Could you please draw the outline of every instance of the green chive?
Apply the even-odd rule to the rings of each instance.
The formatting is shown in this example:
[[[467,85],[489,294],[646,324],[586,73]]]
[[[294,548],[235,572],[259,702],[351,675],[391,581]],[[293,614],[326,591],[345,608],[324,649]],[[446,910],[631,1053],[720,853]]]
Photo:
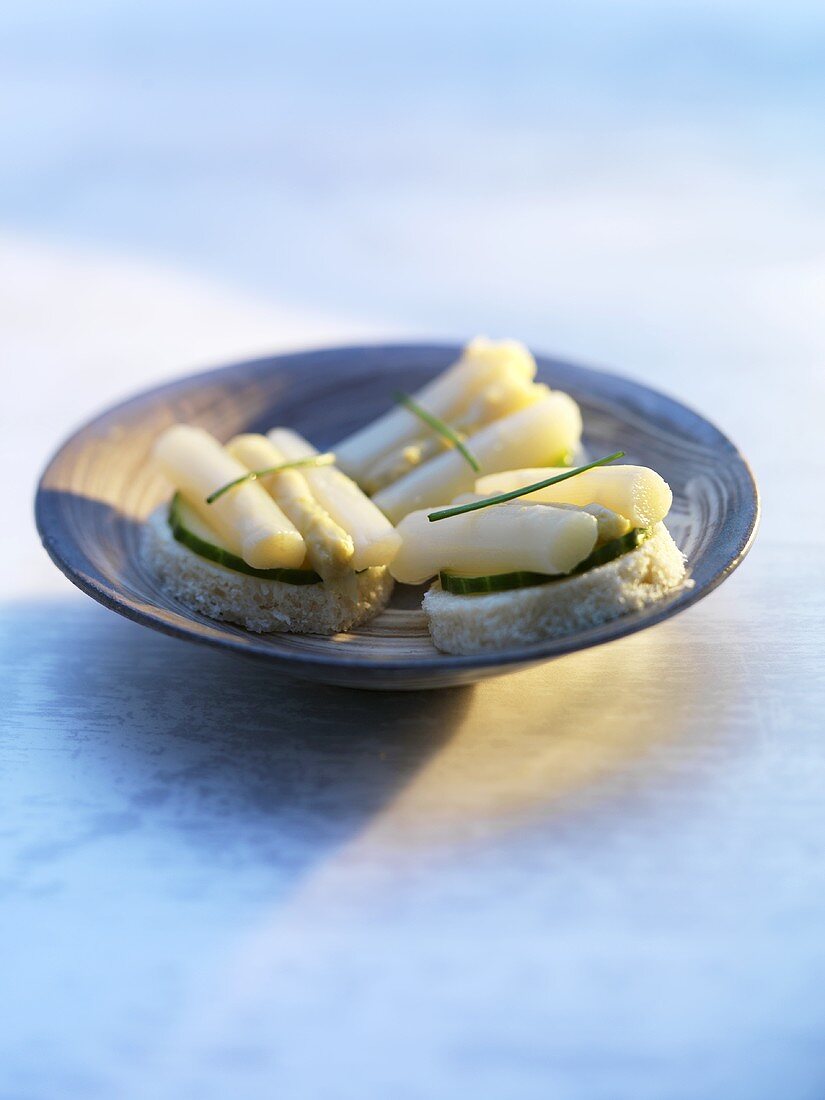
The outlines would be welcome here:
[[[333,464],[336,456],[332,453],[322,453],[283,463],[267,468],[255,471],[250,471],[222,486],[206,497],[206,503],[211,504],[231,489],[237,486],[271,474],[290,469],[312,466],[324,466]]]
[[[480,472],[480,463],[466,445],[462,435],[436,416],[430,413],[409,396],[399,392],[394,395],[397,402],[405,407],[455,447],[476,473]]]
[[[625,452],[620,451],[588,464],[565,472],[546,479],[500,495],[434,512],[428,514],[428,521],[433,522],[510,501],[568,479],[591,469],[608,464],[624,456]]]

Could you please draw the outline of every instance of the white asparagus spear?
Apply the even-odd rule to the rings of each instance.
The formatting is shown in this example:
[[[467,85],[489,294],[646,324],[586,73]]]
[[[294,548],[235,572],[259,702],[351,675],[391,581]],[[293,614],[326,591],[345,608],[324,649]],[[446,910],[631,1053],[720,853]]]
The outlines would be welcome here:
[[[495,379],[510,374],[529,382],[535,377],[536,365],[532,355],[524,346],[515,341],[492,342],[480,336],[467,345],[458,361],[413,395],[416,402],[432,414],[450,423],[466,409],[482,389]],[[338,444],[334,449],[341,469],[360,482],[368,476],[371,468],[382,456],[420,438],[422,428],[420,419],[405,408],[396,407]]]
[[[300,469],[288,469],[259,479],[259,483],[268,491],[282,510],[295,525],[305,540],[309,562],[318,574],[325,580],[332,580],[352,571],[354,548],[352,537],[315,501],[306,479]],[[233,438],[226,446],[228,452],[250,470],[265,469],[287,461],[283,453],[265,436],[258,434],[242,434]]]
[[[626,517],[634,527],[647,527],[663,520],[669,511],[672,503],[672,493],[667,483],[654,471],[646,467],[629,465],[609,465],[589,470],[525,497],[524,501],[539,503],[567,503],[581,506],[592,503],[600,504]],[[475,491],[484,496],[508,492],[564,472],[563,468],[546,468],[512,469],[507,472],[491,474],[476,480]]]
[[[303,467],[303,474],[315,498],[324,510],[352,537],[354,548],[352,567],[356,570],[390,564],[400,545],[400,538],[389,521],[352,480],[335,467]],[[269,439],[289,462],[318,453],[316,449],[297,433],[287,429],[274,429],[267,434]]]
[[[399,583],[422,584],[442,569],[470,576],[526,570],[548,574],[567,574],[594,549],[597,538],[597,519],[584,511],[529,505],[512,502],[432,522],[428,520],[426,510],[410,513],[399,524],[398,531],[402,538],[402,547],[389,570]]]
[[[542,507],[552,507],[565,510],[585,511],[594,516],[597,522],[597,543],[603,543],[618,538],[628,533],[633,526],[625,517],[599,504],[589,504],[582,506],[563,503],[558,503],[551,505],[541,504]],[[486,499],[486,494],[468,493],[459,496],[452,502],[452,506],[473,503]],[[521,503],[530,504],[532,497],[525,497]]]
[[[247,472],[247,468],[228,454],[217,440],[203,429],[179,423],[167,429],[156,442],[153,454],[167,477],[197,513],[222,536],[229,548],[253,568],[300,568],[306,554],[305,543],[299,531],[262,487],[251,482],[234,487],[208,506],[205,501],[210,493]]]
[[[457,423],[452,426],[469,435],[496,420],[534,404],[546,397],[551,390],[546,384],[529,381],[519,377],[507,376],[496,380],[476,396]]]
[[[554,390],[537,403],[490,424],[468,439],[468,446],[480,464],[482,475],[523,466],[541,456],[545,462],[557,460],[560,455],[576,449],[581,435],[581,416],[577,405],[568,395]],[[408,513],[417,509],[449,504],[457,495],[473,490],[476,475],[465,459],[457,450],[449,450],[433,458],[374,496],[375,503],[395,524]]]

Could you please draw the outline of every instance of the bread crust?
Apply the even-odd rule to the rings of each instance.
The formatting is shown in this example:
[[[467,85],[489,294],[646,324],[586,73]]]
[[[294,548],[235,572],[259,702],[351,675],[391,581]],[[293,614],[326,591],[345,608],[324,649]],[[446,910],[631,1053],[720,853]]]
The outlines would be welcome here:
[[[278,581],[266,580],[239,573],[201,557],[174,539],[167,520],[168,506],[164,504],[146,520],[142,548],[144,561],[168,593],[193,610],[211,618],[236,623],[256,633],[287,632],[331,635],[354,627],[372,618],[387,605],[394,583],[386,567],[372,567],[342,581],[311,585],[293,585]]]
[[[500,593],[477,595],[455,595],[443,591],[437,581],[426,594],[423,604],[433,642],[437,648],[447,653],[465,655],[520,646],[590,628],[652,603],[685,582],[685,558],[663,523],[658,523],[650,537],[640,546],[615,560],[581,575],[542,585]]]

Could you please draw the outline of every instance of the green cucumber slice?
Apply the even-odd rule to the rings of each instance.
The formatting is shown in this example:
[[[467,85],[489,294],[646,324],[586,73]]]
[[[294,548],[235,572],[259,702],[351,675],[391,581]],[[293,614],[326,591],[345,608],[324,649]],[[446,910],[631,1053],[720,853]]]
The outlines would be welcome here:
[[[568,574],[551,575],[526,571],[522,571],[485,576],[465,577],[443,571],[439,574],[442,589],[452,594],[463,595],[494,593],[542,585],[579,575],[599,566],[606,564],[637,548],[652,534],[652,528],[635,528],[620,537],[612,540],[595,549]]]
[[[170,505],[168,520],[173,537],[188,549],[206,559],[236,572],[266,580],[273,580],[294,585],[310,585],[322,583],[322,579],[314,570],[285,568],[257,569],[250,566],[241,558],[217,543],[218,537],[177,492]]]
[[[439,575],[443,591],[458,595],[488,594],[541,585],[560,579],[564,575],[550,575],[526,571],[521,571],[483,576],[465,577],[442,571]]]
[[[608,563],[638,547],[652,535],[653,531],[652,527],[645,528],[633,528],[624,535],[609,541],[594,549],[591,554],[576,566],[570,575],[578,575],[597,567]]]

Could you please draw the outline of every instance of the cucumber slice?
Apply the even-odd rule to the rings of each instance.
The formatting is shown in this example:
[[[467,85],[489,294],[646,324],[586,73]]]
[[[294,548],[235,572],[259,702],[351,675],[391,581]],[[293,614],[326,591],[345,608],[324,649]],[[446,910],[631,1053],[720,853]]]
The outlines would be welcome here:
[[[466,577],[444,572],[439,573],[442,589],[446,592],[459,595],[494,593],[541,585],[579,575],[599,566],[606,564],[637,548],[652,534],[652,528],[635,528],[620,537],[612,540],[595,549],[568,574],[550,575],[526,571],[522,571],[484,576]]]
[[[322,583],[322,579],[314,570],[285,568],[257,569],[250,566],[241,558],[218,543],[219,537],[182,498],[177,492],[170,505],[168,520],[173,537],[188,549],[206,559],[231,570],[264,580],[273,580],[295,585],[310,585]]]
[[[522,571],[484,576],[465,577],[441,571],[439,575],[443,591],[458,595],[488,594],[541,585],[560,579],[565,575],[550,575],[526,571]]]
[[[577,565],[570,575],[578,575],[597,567],[608,563],[638,547],[652,535],[653,527],[646,528],[633,528],[624,535],[609,541],[593,550],[590,555]]]

